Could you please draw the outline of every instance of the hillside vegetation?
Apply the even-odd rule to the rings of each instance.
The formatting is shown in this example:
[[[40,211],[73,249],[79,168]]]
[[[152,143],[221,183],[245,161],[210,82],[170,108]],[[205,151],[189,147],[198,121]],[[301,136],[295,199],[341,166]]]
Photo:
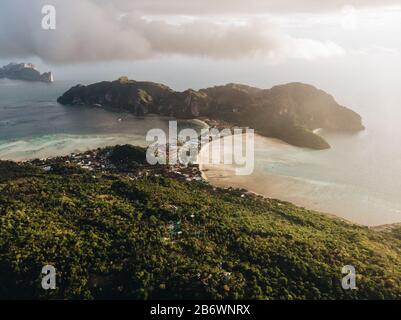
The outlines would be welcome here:
[[[321,137],[313,133],[314,129],[322,128],[343,131],[358,131],[364,129],[361,117],[353,111],[338,104],[331,95],[310,85],[299,83],[292,83],[274,87],[270,89],[261,89],[238,84],[229,84],[195,91],[190,89],[182,92],[177,92],[164,85],[151,82],[143,82],[131,80],[123,77],[116,81],[95,83],[87,86],[78,85],[65,92],[58,100],[61,104],[78,105],[94,105],[98,107],[105,107],[115,110],[124,110],[139,115],[145,115],[151,113],[180,118],[206,118],[223,121],[236,125],[253,128],[262,135],[281,139],[293,145],[316,149],[325,149],[331,146]]]
[[[0,161],[0,298],[31,298],[92,299],[103,298],[148,299],[194,298],[225,299],[401,299],[401,238],[399,228],[391,233],[379,232],[347,223],[279,201],[266,199],[235,190],[216,189],[202,182],[192,182],[153,175],[134,177],[119,173],[89,171],[63,164],[48,172],[33,166]],[[57,268],[57,290],[44,291],[41,287],[41,268],[49,263]],[[352,264],[357,270],[357,290],[343,290],[341,286],[341,267]],[[138,153],[133,152],[137,166]]]

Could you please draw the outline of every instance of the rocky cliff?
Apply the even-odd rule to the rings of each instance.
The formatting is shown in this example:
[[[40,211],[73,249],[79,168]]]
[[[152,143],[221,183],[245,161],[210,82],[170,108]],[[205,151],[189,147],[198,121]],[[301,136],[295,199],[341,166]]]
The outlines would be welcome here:
[[[332,96],[310,85],[299,83],[292,83],[274,87],[270,89],[261,89],[239,84],[229,84],[195,91],[190,89],[183,92],[177,92],[164,85],[151,82],[145,82],[133,81],[123,77],[116,81],[108,82],[102,82],[86,86],[79,85],[72,88],[62,95],[58,100],[60,104],[83,105],[93,105],[128,111],[138,115],[144,115],[152,113],[180,118],[190,118],[205,117],[217,120],[223,120],[234,125],[247,126],[266,136],[278,138],[297,146],[318,149],[325,149],[331,147],[324,139],[312,132],[316,129],[321,128],[344,131],[358,131],[364,129],[361,117],[353,111],[338,104]]]
[[[11,63],[1,68],[0,69],[0,78],[7,78],[13,80],[33,81],[44,82],[50,83],[54,81],[52,72],[47,72],[42,74],[38,71],[34,65],[29,63]]]

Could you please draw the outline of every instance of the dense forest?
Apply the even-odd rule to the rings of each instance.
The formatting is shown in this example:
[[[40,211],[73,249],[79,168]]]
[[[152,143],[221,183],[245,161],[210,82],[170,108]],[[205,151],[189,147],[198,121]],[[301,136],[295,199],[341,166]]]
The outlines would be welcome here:
[[[382,232],[358,226],[276,200],[267,199],[236,190],[217,189],[203,182],[187,181],[154,174],[134,176],[114,171],[88,171],[71,164],[59,165],[47,170],[35,165],[0,161],[0,298],[77,299],[170,299],[174,298],[247,299],[393,299],[401,298],[401,229]],[[344,290],[341,286],[341,270],[344,265],[354,265],[357,272],[357,290]],[[42,267],[49,264],[57,268],[57,289],[45,291],[41,288]],[[122,158],[115,153],[113,161],[117,163]],[[134,166],[141,165],[136,159]],[[138,152],[131,153],[138,158]]]

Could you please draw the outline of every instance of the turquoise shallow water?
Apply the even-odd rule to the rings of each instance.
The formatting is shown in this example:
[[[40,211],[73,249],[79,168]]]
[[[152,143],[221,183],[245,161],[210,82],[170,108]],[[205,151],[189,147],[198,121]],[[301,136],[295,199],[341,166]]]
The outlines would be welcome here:
[[[329,141],[332,146],[331,150],[317,151],[297,148],[276,140],[257,136],[255,143],[255,169],[251,176],[235,176],[234,166],[221,165],[215,166],[210,165],[206,166],[206,175],[211,182],[220,186],[228,186],[232,185],[250,190],[265,196],[289,201],[301,206],[333,214],[359,224],[371,226],[401,222],[401,154],[395,138],[391,143],[380,143],[379,133],[373,129],[354,135],[348,135],[325,132],[319,133]]]
[[[142,135],[117,134],[56,134],[35,136],[16,140],[0,141],[0,156],[2,160],[6,159],[20,161],[36,158],[45,158],[55,156],[60,156],[93,149],[120,144],[130,144],[142,146],[146,145]]]
[[[168,132],[168,118],[155,116],[137,117],[127,113],[117,113],[91,107],[84,107],[62,106],[56,102],[56,98],[78,82],[56,82],[52,84],[19,82],[19,81],[0,80],[0,159],[23,160],[69,154],[99,147],[128,143],[143,146],[147,144],[145,137],[147,132],[151,129],[158,128]],[[178,127],[187,126],[196,128],[202,125],[198,123],[181,122]]]
[[[401,222],[401,131],[400,127],[401,113],[395,99],[390,106],[381,105],[380,112],[362,112],[368,130],[355,135],[326,132],[319,132],[333,145],[330,150],[318,151],[296,148],[275,140],[260,137],[256,138],[255,159],[255,172],[249,176],[235,176],[228,166],[210,166],[207,175],[211,182],[221,185],[243,187],[266,196],[287,200],[306,207],[334,214],[357,223],[368,225],[377,225]],[[153,116],[140,118],[124,113],[115,113],[88,107],[68,107],[59,105],[56,101],[57,97],[78,82],[56,82],[52,84],[34,83],[0,80],[0,159],[21,160],[67,154],[110,145],[130,143],[138,145],[146,145],[145,136],[147,131],[154,128],[161,128],[167,132],[169,119]],[[181,128],[186,127],[196,127],[201,125],[187,122],[180,124]]]

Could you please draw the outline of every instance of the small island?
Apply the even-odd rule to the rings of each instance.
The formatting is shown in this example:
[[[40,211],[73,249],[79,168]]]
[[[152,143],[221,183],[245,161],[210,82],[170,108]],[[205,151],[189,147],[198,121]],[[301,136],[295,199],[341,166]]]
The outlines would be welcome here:
[[[52,72],[46,72],[41,74],[32,63],[11,63],[1,68],[0,69],[0,79],[5,78],[12,80],[18,80],[36,82],[43,82],[50,83],[54,82],[54,78]]]
[[[270,89],[261,89],[240,84],[230,84],[203,89],[196,91],[191,89],[181,92],[175,91],[165,85],[156,83],[130,80],[126,77],[111,82],[105,81],[86,86],[80,85],[75,86],[59,97],[58,102],[67,105],[90,105],[131,112],[137,115],[156,114],[181,118],[187,118],[210,119],[214,121],[227,123],[232,126],[249,127],[264,136],[277,138],[296,146],[314,149],[327,149],[331,146],[313,131],[320,128],[341,131],[356,132],[364,129],[361,116],[346,107],[339,105],[331,95],[310,85],[299,83],[292,83],[276,86]]]

